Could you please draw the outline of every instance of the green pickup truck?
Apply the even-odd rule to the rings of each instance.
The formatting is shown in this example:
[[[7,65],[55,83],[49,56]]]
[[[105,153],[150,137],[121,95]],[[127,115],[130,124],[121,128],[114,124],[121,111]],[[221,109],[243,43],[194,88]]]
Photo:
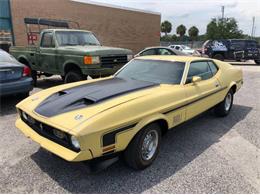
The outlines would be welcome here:
[[[92,32],[83,30],[69,29],[43,29],[40,34],[39,45],[30,45],[26,47],[21,47],[15,46],[10,48],[10,54],[14,56],[18,61],[30,67],[32,76],[36,85],[37,75],[44,75],[48,76],[55,75],[60,75],[65,83],[73,82],[85,79],[89,76],[93,78],[101,77],[111,75],[115,73],[120,68],[130,60],[132,59],[133,55],[132,51],[127,49],[102,46]]]

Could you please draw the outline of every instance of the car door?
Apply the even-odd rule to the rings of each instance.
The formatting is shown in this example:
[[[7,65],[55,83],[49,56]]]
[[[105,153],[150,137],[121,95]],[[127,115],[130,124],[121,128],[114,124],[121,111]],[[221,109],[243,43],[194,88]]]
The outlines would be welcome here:
[[[199,114],[217,104],[220,98],[219,97],[217,92],[221,90],[221,86],[219,82],[215,76],[218,72],[218,68],[214,62],[210,61],[195,61],[190,63],[184,87],[186,92],[187,100],[186,118],[187,120]],[[194,77],[195,76],[202,78],[201,79],[201,80],[196,82],[192,82],[192,77]]]
[[[57,73],[56,58],[56,51],[55,44],[52,32],[44,32],[42,36],[42,37],[39,50],[38,57],[39,60],[38,63],[40,66],[41,71],[48,73],[54,74]]]

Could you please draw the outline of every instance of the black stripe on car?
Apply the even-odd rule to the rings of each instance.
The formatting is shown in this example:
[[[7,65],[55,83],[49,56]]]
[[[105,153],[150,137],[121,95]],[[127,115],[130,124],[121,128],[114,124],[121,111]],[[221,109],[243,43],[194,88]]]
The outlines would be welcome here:
[[[226,89],[228,87],[223,87],[219,89],[206,95],[192,101],[188,103],[177,107],[169,110],[165,112],[163,112],[163,114],[167,114],[169,113],[177,110],[190,105],[199,101],[208,97],[217,93]]]
[[[137,123],[135,123],[130,125],[129,125],[115,130],[107,133],[103,135],[102,141],[103,143],[103,147],[110,146],[108,145],[115,144],[116,139],[114,138],[116,138],[116,134],[117,134],[123,131],[128,130],[133,128]]]

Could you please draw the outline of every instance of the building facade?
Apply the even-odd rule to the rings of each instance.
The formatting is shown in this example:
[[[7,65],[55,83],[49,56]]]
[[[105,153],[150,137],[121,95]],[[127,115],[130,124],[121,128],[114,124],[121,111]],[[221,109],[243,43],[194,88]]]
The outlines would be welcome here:
[[[78,2],[80,1],[62,0],[9,0],[11,13],[12,24],[9,24],[12,28],[15,46],[23,46],[27,45],[26,31],[24,23],[24,18],[29,17],[54,19],[71,20],[79,23],[81,29],[89,30],[94,33],[103,45],[110,46],[128,48],[132,50],[136,53],[145,47],[160,45],[160,29],[161,15],[158,13],[131,9],[120,7],[115,7],[110,5],[98,4],[90,1]]]

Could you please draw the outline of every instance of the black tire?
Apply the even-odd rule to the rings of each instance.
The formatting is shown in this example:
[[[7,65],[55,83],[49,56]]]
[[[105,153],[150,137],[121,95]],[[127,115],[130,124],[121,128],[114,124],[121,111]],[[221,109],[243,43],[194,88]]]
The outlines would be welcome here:
[[[161,129],[159,125],[155,123],[153,123],[140,130],[130,143],[124,153],[124,158],[127,164],[131,167],[137,170],[141,170],[151,165],[158,155],[161,142]],[[152,134],[156,135],[156,132],[158,136],[156,140],[157,140],[157,144],[152,144],[156,149],[151,151],[153,151],[149,159],[144,159],[143,155],[142,154],[142,148],[144,144],[144,141],[148,134]],[[148,145],[150,146],[151,143],[146,146],[149,148]]]
[[[221,54],[216,54],[212,57],[215,59],[222,61],[224,61],[224,56]]]
[[[215,111],[214,109],[216,116],[220,117],[224,117],[228,115],[229,114],[231,109],[232,109],[233,101],[233,95],[234,93],[232,89],[230,89],[225,98],[222,102],[215,106]],[[228,106],[226,105],[227,101],[230,101],[230,106]]]
[[[64,83],[68,83],[80,81],[84,79],[84,76],[79,72],[81,71],[77,71],[73,70],[74,71],[68,71],[70,72],[66,73],[64,80]]]
[[[260,60],[254,60],[256,64],[260,65]]]
[[[37,71],[31,69],[31,76],[33,80],[33,85],[36,86],[37,86]]]
[[[29,95],[30,92],[29,91],[27,92],[23,92],[25,93],[18,94],[21,99],[24,99],[30,96]]]

